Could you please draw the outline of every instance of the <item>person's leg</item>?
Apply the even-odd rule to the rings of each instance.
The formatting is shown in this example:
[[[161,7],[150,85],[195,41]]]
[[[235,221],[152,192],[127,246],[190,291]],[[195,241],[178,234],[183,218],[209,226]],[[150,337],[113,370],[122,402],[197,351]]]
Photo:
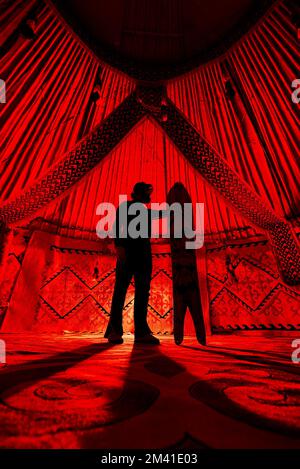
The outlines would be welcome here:
[[[123,262],[117,261],[116,272],[116,277],[114,290],[111,307],[111,313],[109,322],[105,333],[105,337],[109,337],[112,332],[118,335],[122,336],[123,332],[122,321],[122,314],[127,291],[132,277],[132,270],[130,264],[127,262]]]
[[[142,262],[136,266],[134,273],[135,287],[134,316],[135,330],[135,337],[141,337],[151,333],[150,329],[147,322],[147,310],[149,298],[151,280],[152,268],[152,263],[150,259],[148,259],[144,262]]]
[[[205,327],[202,308],[200,296],[198,288],[192,288],[188,290],[187,296],[188,306],[193,320],[197,338],[198,342],[202,344],[202,345],[206,345],[206,340]]]
[[[174,309],[173,323],[174,331],[174,339],[176,344],[179,345],[182,343],[184,335],[184,323],[187,307],[186,298],[184,292],[179,290],[180,289],[175,289],[173,293]]]

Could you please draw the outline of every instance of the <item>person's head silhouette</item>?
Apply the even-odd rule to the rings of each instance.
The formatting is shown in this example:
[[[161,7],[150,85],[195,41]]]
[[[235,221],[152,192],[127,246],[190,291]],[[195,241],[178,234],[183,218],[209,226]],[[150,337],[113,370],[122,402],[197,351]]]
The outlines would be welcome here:
[[[131,195],[132,199],[135,201],[143,203],[150,203],[151,199],[151,195],[153,191],[153,186],[144,182],[139,182],[134,185],[133,191]]]

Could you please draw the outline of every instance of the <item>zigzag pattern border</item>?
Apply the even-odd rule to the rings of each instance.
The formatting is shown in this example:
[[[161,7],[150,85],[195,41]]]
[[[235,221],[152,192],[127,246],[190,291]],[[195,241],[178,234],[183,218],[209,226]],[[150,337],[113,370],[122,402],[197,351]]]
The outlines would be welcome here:
[[[58,313],[55,308],[40,295],[39,296],[43,304],[47,306],[55,316],[62,320],[69,316],[81,306],[90,298],[94,301],[96,305],[105,315],[109,317],[110,316],[108,312],[103,307],[94,297],[93,295],[89,294],[81,300],[63,316]]]
[[[90,290],[90,291],[93,290],[111,275],[115,272],[115,268],[107,272],[106,273],[96,284],[91,287],[87,284],[85,280],[80,276],[80,274],[69,266],[63,266],[62,268],[50,277],[47,280],[41,288],[42,289],[46,287],[48,285],[66,270],[70,271],[80,282],[84,284],[84,286]]]
[[[266,268],[265,268],[258,263],[250,259],[244,258],[246,257],[241,257],[238,262],[235,268],[236,269],[240,264],[243,261],[259,269],[263,272],[267,274],[275,280],[279,280],[280,278],[279,274],[274,274],[270,269]],[[209,273],[208,272],[208,276],[215,279],[216,280],[225,285],[225,284],[229,278],[227,273],[223,279],[223,280],[219,277],[213,274]]]
[[[212,333],[218,333],[244,331],[300,331],[300,323],[295,326],[291,324],[284,325],[280,323],[276,324],[269,323],[268,326],[263,324],[255,325],[256,324],[246,325],[244,324],[241,326],[237,324],[233,325],[229,324],[225,326],[212,326]]]
[[[241,305],[251,313],[262,311],[261,310],[265,307],[267,303],[271,301],[271,300],[279,290],[283,290],[293,298],[299,297],[300,300],[300,294],[297,293],[291,290],[287,287],[281,283],[277,283],[265,297],[257,307],[253,308],[232,292],[226,287],[223,287],[213,300],[210,303],[212,307],[219,299],[223,295],[226,290],[231,297],[231,298]]]
[[[102,311],[106,315],[109,317],[110,315],[106,310],[95,298],[92,294],[93,290],[106,279],[115,272],[115,268],[105,274],[94,286],[90,287],[82,277],[73,269],[69,266],[63,266],[62,268],[48,279],[41,288],[41,290],[44,288],[61,275],[66,270],[70,271],[85,287],[89,289],[91,293],[90,293],[81,300],[64,315],[62,316],[41,294],[39,296],[43,303],[50,309],[53,314],[60,319],[64,319],[78,309],[88,298],[92,298],[96,304]],[[170,315],[173,310],[172,306],[163,316],[148,302],[148,308],[149,308],[161,319],[166,319]],[[172,277],[166,270],[162,268],[157,270],[152,277],[152,280],[159,275],[160,272],[163,272],[170,280]],[[123,310],[126,311],[132,304],[135,299],[131,299],[124,307]],[[130,284],[133,285],[133,282]]]

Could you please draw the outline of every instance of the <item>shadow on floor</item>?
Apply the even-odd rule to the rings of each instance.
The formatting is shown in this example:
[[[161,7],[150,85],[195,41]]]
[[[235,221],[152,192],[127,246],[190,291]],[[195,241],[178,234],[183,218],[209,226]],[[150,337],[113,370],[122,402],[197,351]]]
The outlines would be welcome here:
[[[177,386],[176,381],[172,382],[172,378],[180,374],[184,374],[186,383],[194,383],[186,387],[186,399],[193,399],[235,420],[241,421],[251,426],[294,437],[300,435],[300,430],[293,420],[288,418],[284,421],[274,418],[274,410],[283,406],[282,389],[274,387],[271,391],[278,394],[271,400],[264,403],[254,396],[259,386],[262,393],[274,384],[276,362],[256,358],[252,360],[247,356],[242,356],[220,350],[212,350],[213,347],[204,347],[182,346],[199,352],[199,360],[201,360],[201,353],[206,353],[205,363],[209,363],[210,359],[207,355],[208,351],[212,356],[228,358],[232,359],[232,367],[224,362],[224,375],[222,375],[222,363],[219,363],[219,368],[216,372],[212,367],[212,373],[201,378],[188,372],[182,364],[164,354],[161,347],[152,347],[140,345],[133,345],[128,367],[123,386],[122,399],[124,405],[130,405],[131,409],[127,414],[126,419],[149,411],[160,395],[157,376],[170,381],[170,386]],[[93,447],[103,435],[103,427],[99,434],[90,435],[81,439],[82,447]],[[169,420],[172,426],[172,412],[180,412],[180,403],[177,399],[172,403],[171,396],[164,418]],[[113,423],[125,420],[124,412],[120,416],[120,408],[112,404],[109,408],[111,415],[109,420]],[[278,375],[283,387],[288,376],[281,376],[282,372],[294,372],[290,367],[278,364]],[[226,389],[240,388],[240,400],[231,399],[227,394]],[[291,393],[292,401],[285,401],[286,410],[294,405],[292,390],[288,390],[287,394]],[[202,442],[198,442],[199,448],[205,446]],[[262,376],[262,369],[266,376]]]
[[[51,376],[57,373],[65,371],[77,364],[91,357],[92,356],[108,350],[114,346],[105,342],[100,344],[91,344],[75,349],[68,351],[66,351],[40,359],[31,361],[24,363],[7,367],[2,370],[0,374],[0,392],[5,392],[6,397],[12,396],[13,394],[18,393],[34,383]]]

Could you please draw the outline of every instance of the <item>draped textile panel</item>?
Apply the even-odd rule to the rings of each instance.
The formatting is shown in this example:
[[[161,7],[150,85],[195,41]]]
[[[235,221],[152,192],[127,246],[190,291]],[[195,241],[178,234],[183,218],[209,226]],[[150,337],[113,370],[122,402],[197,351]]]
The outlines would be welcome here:
[[[5,267],[9,274],[1,285],[0,306],[0,321],[4,319],[1,332],[12,332],[33,331],[37,333],[58,333],[79,332],[98,333],[104,331],[108,322],[115,275],[115,258],[106,243],[79,240],[36,231],[28,243],[29,237],[27,232],[16,232],[10,236],[9,253]],[[240,240],[226,249],[222,247],[209,248],[203,254],[204,267],[198,269],[202,303],[205,310],[206,297],[209,305],[209,310],[204,312],[207,332],[217,333],[237,331],[261,331],[300,330],[299,312],[300,302],[300,287],[288,287],[280,279],[269,243],[265,240],[255,241]],[[151,291],[148,307],[148,319],[151,329],[157,334],[172,334],[173,328],[172,273],[169,244],[157,244],[153,249],[153,269]],[[134,288],[133,283],[128,290],[123,313],[125,332],[133,332],[133,306]],[[194,329],[190,315],[188,313],[185,322],[185,334],[194,336]],[[228,256],[235,270],[228,270],[226,260]]]
[[[108,322],[115,276],[115,257],[103,243],[77,240],[36,231],[31,238],[25,253],[20,274],[14,273],[15,284],[12,290],[7,313],[4,320],[2,331],[11,332],[34,331],[40,333],[86,332],[98,334],[105,331]],[[168,245],[155,247],[153,251],[153,267],[151,289],[148,307],[148,320],[153,332],[160,334],[171,334],[173,328],[172,279],[170,253]],[[134,332],[133,314],[134,300],[134,284],[133,281],[128,290],[123,314],[124,333]],[[20,250],[18,234],[10,245],[12,255]],[[13,269],[12,257],[7,263],[8,268]],[[193,330],[189,321],[189,333]]]
[[[7,95],[7,104],[0,107],[1,197],[3,201],[32,185],[37,178],[42,176],[55,163],[87,132],[115,109],[133,89],[134,85],[133,81],[95,60],[92,56],[65,28],[53,12],[45,5],[37,14],[36,40],[29,40],[19,35],[7,53],[2,56],[0,50],[0,77],[6,81]],[[0,39],[1,50],[5,52],[5,42],[9,34],[13,34],[16,24],[11,22],[11,31],[1,31]],[[11,8],[11,17],[5,18],[8,23],[16,15],[24,2],[15,2],[15,9]],[[97,105],[90,100],[96,84],[99,98]],[[22,17],[26,17],[26,9]],[[38,2],[42,7],[44,2]]]
[[[300,136],[299,115],[300,105],[292,102],[292,83],[299,75],[300,49],[295,27],[291,22],[291,13],[287,6],[287,2],[280,2],[259,24],[222,58],[168,84],[168,94],[172,100],[193,123],[199,131],[228,161],[232,166],[253,188],[263,199],[267,200],[280,216],[299,217],[300,211]],[[231,80],[235,94],[234,99],[228,99],[224,91],[224,85],[227,80]]]
[[[64,157],[65,153],[106,118],[136,87],[135,81],[122,73],[112,69],[97,58],[86,48],[48,5],[42,1],[16,0],[9,2],[0,0],[0,78],[6,81],[7,104],[0,106],[0,189],[1,203],[6,203],[30,188]],[[222,57],[187,74],[167,83],[168,96],[206,139],[240,176],[277,214],[291,220],[295,227],[300,224],[299,106],[291,101],[292,83],[299,71],[299,47],[288,1],[279,1],[255,27]],[[95,240],[96,206],[103,201],[117,204],[119,194],[130,194],[133,184],[139,179],[154,184],[153,202],[162,202],[175,182],[182,182],[190,194],[193,202],[205,202],[205,240],[222,244],[261,234],[236,212],[207,184],[162,131],[149,120],[144,120],[111,153],[67,193],[19,224],[54,234],[82,240]],[[213,327],[218,330],[233,324],[217,309],[221,299],[211,297],[211,309],[214,319]],[[286,319],[293,324],[297,291],[287,292],[281,307],[291,304],[291,313]],[[245,318],[239,307],[235,313],[240,325]],[[30,35],[24,26],[30,17],[32,30]],[[225,285],[230,292],[226,305],[231,304],[233,292]],[[263,256],[259,268],[268,269]],[[213,275],[211,265],[208,257],[209,276]],[[246,273],[249,265],[240,264]],[[243,291],[237,301],[244,301]],[[270,292],[274,288],[270,279]],[[293,296],[292,303],[286,300]],[[14,274],[19,270],[13,266]]]
[[[299,211],[299,187],[295,185],[299,176],[299,157],[298,106],[292,103],[290,85],[296,74],[296,59],[299,54],[287,2],[279,2],[256,27],[222,58],[168,84],[168,95],[192,121],[196,127],[224,157],[251,187],[281,215],[296,217]],[[30,186],[55,163],[85,134],[106,117],[135,87],[134,81],[121,73],[111,69],[93,56],[70,32],[46,4],[37,2],[40,6],[36,15],[36,39],[32,40],[19,35],[8,50],[2,47],[5,53],[0,62],[1,77],[7,81],[8,104],[0,108],[1,188],[2,201],[6,201]],[[157,188],[156,200],[162,201],[175,180],[180,180],[189,188],[193,200],[206,203],[206,233],[222,238],[247,236],[254,233],[248,222],[232,211],[194,171],[156,127],[145,122],[105,161],[81,182],[73,192],[37,215],[59,225],[57,231],[62,233],[69,229],[86,237],[93,236],[95,224],[94,214],[96,205],[102,201],[116,201],[119,193],[130,193],[132,183],[139,179],[149,179]],[[5,23],[11,25],[1,30],[1,45],[5,44],[35,2],[28,2],[28,8],[21,10],[21,2],[15,1],[5,14]],[[232,78],[236,92],[234,100],[227,99],[223,81]],[[98,101],[91,101],[97,84]]]
[[[211,248],[207,250],[207,277],[210,308],[211,327],[214,332],[235,331],[251,331],[300,330],[299,312],[300,304],[300,290],[299,286],[290,287],[284,284],[278,275],[276,264],[268,241],[250,242],[231,245],[230,249]],[[233,271],[226,269],[226,259],[228,255],[234,267]]]

